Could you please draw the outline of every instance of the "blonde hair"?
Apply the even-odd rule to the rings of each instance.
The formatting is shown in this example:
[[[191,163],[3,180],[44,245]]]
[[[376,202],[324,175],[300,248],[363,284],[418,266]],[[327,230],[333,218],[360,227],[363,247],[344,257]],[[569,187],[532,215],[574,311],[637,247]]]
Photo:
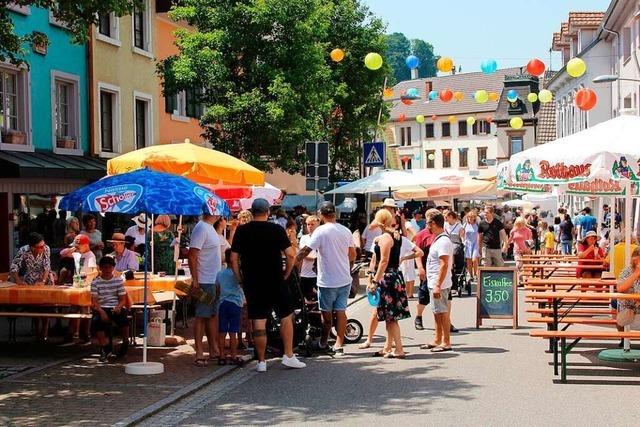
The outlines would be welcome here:
[[[514,227],[516,227],[518,228],[526,226],[526,220],[522,217],[517,217],[514,222]]]
[[[241,226],[252,221],[253,217],[252,213],[248,210],[242,210],[238,215],[238,220]]]
[[[392,214],[387,210],[385,209],[381,209],[375,214],[375,218],[374,221],[379,224],[385,229],[390,230],[392,230],[393,218]]]
[[[310,220],[314,222],[319,223],[320,222],[320,218],[316,215],[310,215],[305,218],[305,223]]]
[[[155,224],[158,225],[160,224],[166,226],[164,227],[169,228],[171,225],[171,220],[169,216],[167,215],[159,215],[155,220]]]

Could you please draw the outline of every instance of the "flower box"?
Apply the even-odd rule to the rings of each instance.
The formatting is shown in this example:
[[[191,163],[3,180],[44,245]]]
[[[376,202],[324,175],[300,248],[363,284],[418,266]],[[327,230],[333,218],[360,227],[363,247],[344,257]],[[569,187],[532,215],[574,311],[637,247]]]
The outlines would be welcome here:
[[[26,145],[26,134],[23,132],[12,130],[2,133],[2,139],[1,137],[3,143],[7,144]]]
[[[57,147],[59,148],[70,149],[74,149],[76,144],[76,140],[69,138],[57,138]]]

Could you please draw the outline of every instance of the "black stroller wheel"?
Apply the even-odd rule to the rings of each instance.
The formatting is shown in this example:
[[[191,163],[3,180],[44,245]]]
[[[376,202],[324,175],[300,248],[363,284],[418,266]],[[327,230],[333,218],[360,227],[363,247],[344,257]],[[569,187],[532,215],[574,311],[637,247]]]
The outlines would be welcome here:
[[[358,320],[354,319],[347,319],[347,325],[345,335],[345,342],[349,344],[353,344],[358,342],[362,339],[364,329],[362,324]]]

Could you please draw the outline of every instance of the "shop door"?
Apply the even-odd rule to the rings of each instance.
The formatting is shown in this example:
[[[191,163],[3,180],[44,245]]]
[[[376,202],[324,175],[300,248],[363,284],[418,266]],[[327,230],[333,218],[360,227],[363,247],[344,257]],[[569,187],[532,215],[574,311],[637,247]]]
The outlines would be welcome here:
[[[11,242],[9,235],[9,212],[8,193],[0,193],[0,273],[7,272],[9,271],[10,259],[10,254],[9,250]]]

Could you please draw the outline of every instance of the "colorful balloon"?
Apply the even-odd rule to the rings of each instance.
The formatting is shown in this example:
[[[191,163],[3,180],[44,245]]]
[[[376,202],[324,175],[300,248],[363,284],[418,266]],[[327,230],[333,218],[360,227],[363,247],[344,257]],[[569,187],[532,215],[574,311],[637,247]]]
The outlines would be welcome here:
[[[538,101],[538,95],[535,93],[532,92],[527,95],[527,99],[530,103],[534,103]]]
[[[421,156],[417,155],[413,157],[415,158],[414,159],[417,161],[419,161],[421,158]]]
[[[475,92],[474,97],[476,102],[479,103],[485,103],[489,100],[489,95],[487,91],[485,90],[479,90]]]
[[[435,154],[431,153],[428,155],[428,159],[431,161],[435,160]]]
[[[484,61],[481,63],[481,71],[486,74],[490,74],[495,72],[497,69],[497,62],[493,59],[489,59]]]
[[[434,122],[435,121],[438,119],[438,116],[436,115],[432,115],[431,118]]]
[[[401,102],[406,105],[412,105],[413,103],[413,101],[409,99],[404,98],[400,100],[402,101]]]
[[[489,123],[491,123],[493,120],[492,116],[489,116],[485,118],[485,121]]]
[[[473,117],[471,116],[466,119],[466,122],[468,126],[472,126],[476,123],[476,119]]]
[[[581,89],[576,93],[575,102],[576,106],[580,109],[584,111],[588,111],[595,107],[597,103],[597,94],[591,89]]]
[[[510,127],[514,129],[518,129],[522,128],[524,123],[522,118],[520,117],[514,117],[510,119]]]
[[[586,71],[586,65],[584,61],[580,58],[573,58],[567,63],[566,67],[567,73],[571,76],[575,78],[582,76]]]
[[[458,91],[456,91],[455,93],[454,91],[453,98],[458,102],[463,100],[464,98],[464,94],[462,92]]]
[[[420,91],[416,88],[408,88],[406,92],[406,96],[412,98],[418,98],[420,97],[419,92]]]
[[[419,58],[414,55],[409,55],[405,60],[405,64],[406,64],[408,68],[413,69],[417,68],[419,65]]]
[[[536,58],[531,60],[527,63],[527,70],[530,75],[535,76],[539,76],[543,74],[546,68],[544,62]]]
[[[392,88],[386,87],[383,92],[384,97],[386,98],[393,97],[394,92]]]
[[[498,93],[494,92],[489,92],[488,96],[489,100],[493,102],[498,101],[499,97]]]
[[[455,123],[457,121],[456,116],[452,115],[451,114],[448,118],[448,122],[451,123]]]
[[[512,89],[507,92],[507,100],[511,102],[515,102],[518,98],[518,93],[516,90]]]
[[[430,100],[434,100],[438,99],[439,94],[438,93],[438,92],[433,90],[431,91],[430,91],[428,96]]]
[[[538,93],[538,100],[542,103],[546,103],[551,102],[553,98],[553,95],[550,90],[544,89]]]
[[[441,101],[445,102],[449,102],[453,98],[453,94],[454,95],[452,91],[448,89],[444,89],[446,90],[441,91],[439,95]]]
[[[454,63],[452,59],[448,57],[441,57],[437,62],[437,69],[441,72],[446,73],[451,72],[454,66]]]
[[[369,52],[365,57],[364,62],[366,67],[371,70],[376,70],[380,69],[383,63],[383,60],[380,54],[373,52]]]
[[[421,124],[424,123],[425,119],[424,115],[417,115],[416,117],[416,121]]]
[[[405,155],[404,157],[403,155],[401,159],[403,163],[408,163],[410,159],[410,157]]]
[[[335,62],[339,62],[343,60],[345,55],[344,51],[342,49],[336,48],[331,51],[330,54],[331,59]]]
[[[404,114],[400,114],[398,117],[398,121],[400,122],[404,122],[406,120],[406,116]]]

